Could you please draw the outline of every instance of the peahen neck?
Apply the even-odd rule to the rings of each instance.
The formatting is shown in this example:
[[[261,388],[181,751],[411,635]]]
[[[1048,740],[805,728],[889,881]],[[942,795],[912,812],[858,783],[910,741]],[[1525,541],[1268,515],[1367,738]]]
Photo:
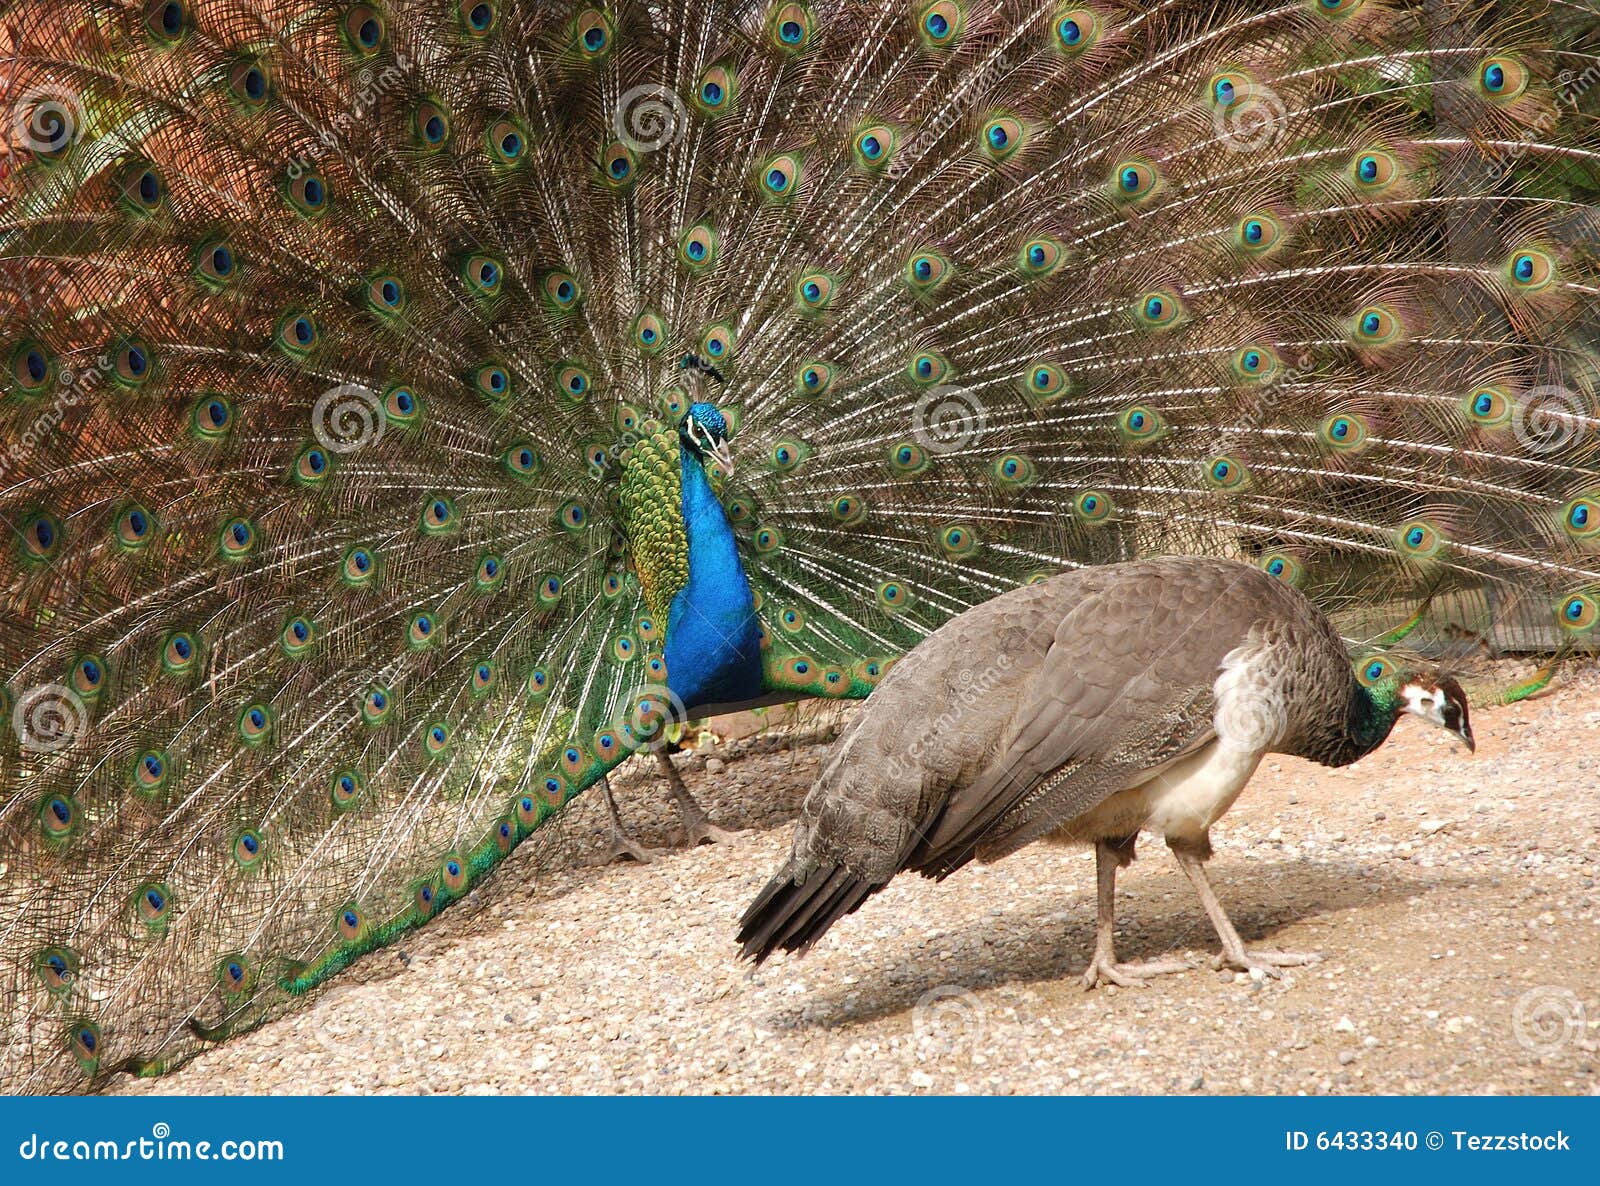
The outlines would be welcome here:
[[[670,604],[664,655],[669,689],[690,709],[707,704],[735,703],[757,697],[762,689],[759,629],[750,585],[741,564],[733,531],[706,475],[703,463],[690,449],[680,443],[681,510],[688,540],[689,578]]]
[[[1392,730],[1399,716],[1401,702],[1397,688],[1389,684],[1371,689],[1353,679],[1345,720],[1342,725],[1329,730],[1316,744],[1307,748],[1304,756],[1325,765],[1338,767],[1351,764],[1380,746]]]

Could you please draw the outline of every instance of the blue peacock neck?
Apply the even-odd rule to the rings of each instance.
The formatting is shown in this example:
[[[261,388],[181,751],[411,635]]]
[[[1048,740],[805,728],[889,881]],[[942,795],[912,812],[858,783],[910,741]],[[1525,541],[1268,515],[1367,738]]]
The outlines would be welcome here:
[[[689,578],[670,604],[664,653],[668,686],[687,708],[753,699],[762,692],[762,676],[759,631],[750,584],[743,569],[731,525],[707,478],[703,462],[690,448],[680,442],[681,510],[688,540]]]

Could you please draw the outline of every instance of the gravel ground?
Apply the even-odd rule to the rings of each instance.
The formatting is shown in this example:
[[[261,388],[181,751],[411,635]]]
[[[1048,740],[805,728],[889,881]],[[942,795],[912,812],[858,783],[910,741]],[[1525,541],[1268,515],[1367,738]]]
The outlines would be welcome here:
[[[787,853],[793,817],[837,726],[837,713],[677,759],[718,822],[750,829],[732,844],[666,854],[650,865],[597,865],[608,841],[600,796],[586,794],[554,828],[529,840],[490,882],[399,950],[375,954],[295,1014],[209,1052],[165,1079],[117,1084],[128,1093],[903,1093],[1600,1093],[1600,795],[1600,671],[1565,671],[1558,689],[1528,703],[1475,712],[1476,758],[1410,717],[1379,752],[1342,772],[1272,757],[1214,833],[1216,886],[1248,943],[1325,953],[1323,962],[1266,982],[1208,967],[1215,935],[1164,846],[1149,842],[1119,885],[1119,956],[1130,960],[1183,951],[1198,967],[1140,990],[1084,991],[1078,980],[1093,942],[1093,857],[1086,851],[1036,845],[992,867],[967,868],[943,885],[904,877],[834,928],[808,958],[776,958],[758,972],[734,959],[735,919]],[[671,843],[675,815],[646,763],[614,782],[625,818],[646,844]]]

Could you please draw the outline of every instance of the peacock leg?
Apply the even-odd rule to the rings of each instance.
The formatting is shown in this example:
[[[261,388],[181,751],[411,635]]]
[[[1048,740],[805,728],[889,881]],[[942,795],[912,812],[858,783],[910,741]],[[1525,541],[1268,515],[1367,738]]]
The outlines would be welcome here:
[[[615,863],[627,858],[642,864],[651,863],[658,854],[658,850],[647,848],[634,841],[623,828],[608,778],[602,775],[600,784],[611,827],[611,843],[606,854],[606,863]]]
[[[711,823],[708,815],[692,796],[668,754],[661,750],[656,750],[656,758],[662,772],[668,781],[679,809],[685,836],[685,847],[693,847],[703,843],[726,843],[736,839],[739,834],[721,828]]]
[[[1204,864],[1205,856],[1210,854],[1208,844],[1204,856],[1197,850],[1169,839],[1169,844],[1179,864],[1191,882],[1222,943],[1223,951],[1214,962],[1216,967],[1231,967],[1241,971],[1260,970],[1266,976],[1277,978],[1281,976],[1280,968],[1312,964],[1321,958],[1319,953],[1283,952],[1246,948],[1210,883]]]
[[[1134,836],[1118,841],[1102,840],[1096,843],[1098,925],[1095,950],[1083,979],[1085,990],[1091,990],[1105,982],[1124,987],[1144,987],[1151,977],[1190,970],[1193,965],[1181,960],[1154,961],[1136,964],[1118,964],[1114,949],[1115,907],[1114,898],[1117,869],[1132,861]]]

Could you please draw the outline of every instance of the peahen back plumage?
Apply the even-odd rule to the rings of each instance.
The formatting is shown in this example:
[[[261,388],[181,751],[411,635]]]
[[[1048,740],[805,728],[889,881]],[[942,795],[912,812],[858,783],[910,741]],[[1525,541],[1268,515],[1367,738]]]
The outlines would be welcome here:
[[[0,164],[0,301],[5,739],[0,807],[0,1076],[9,1090],[71,1090],[119,1069],[152,1073],[261,1018],[461,897],[552,812],[685,713],[758,698],[865,695],[890,661],[953,614],[1034,577],[1078,565],[1174,551],[1250,558],[1373,633],[1405,623],[1540,650],[1590,642],[1600,596],[1599,33],[1586,3],[1367,0],[618,3],[16,0],[0,20],[0,87],[12,131]]]

